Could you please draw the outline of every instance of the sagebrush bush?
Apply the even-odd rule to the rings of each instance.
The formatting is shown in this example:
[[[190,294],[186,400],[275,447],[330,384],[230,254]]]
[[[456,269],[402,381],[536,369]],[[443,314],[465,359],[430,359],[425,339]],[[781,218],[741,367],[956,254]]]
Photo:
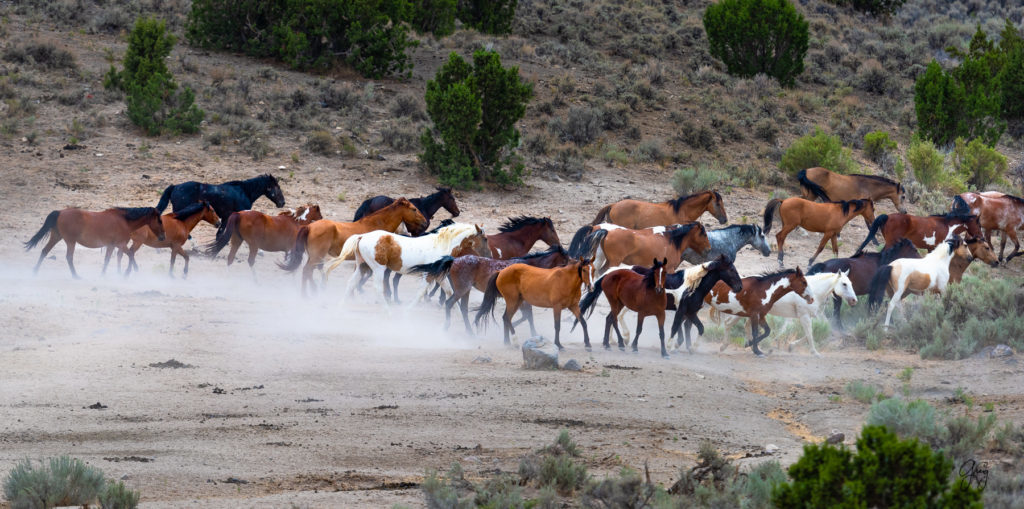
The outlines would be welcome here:
[[[707,7],[704,13],[703,21],[711,55],[725,63],[730,74],[743,77],[752,77],[760,73],[772,76],[785,86],[791,86],[804,69],[803,59],[808,47],[808,23],[788,0],[722,0]]]
[[[14,509],[46,509],[58,506],[85,505],[95,501],[105,486],[104,474],[99,469],[86,465],[82,460],[65,456],[51,458],[35,467],[28,459],[20,462],[10,472],[4,483],[4,496]]]
[[[904,438],[916,438],[941,451],[950,458],[959,462],[970,457],[986,445],[996,425],[997,419],[995,414],[982,414],[975,418],[967,415],[939,416],[934,407],[922,400],[909,401],[898,398],[893,398],[875,403],[869,411],[867,425],[884,426],[894,433]]]
[[[386,145],[395,150],[402,153],[406,153],[415,151],[419,149],[419,134],[415,127],[400,125],[389,125],[381,129],[382,140]]]
[[[863,149],[866,156],[874,162],[879,163],[882,159],[883,155],[894,151],[898,148],[895,141],[890,139],[889,134],[884,131],[873,131],[864,135],[863,140]]]
[[[557,119],[552,119],[550,126],[561,141],[571,142],[581,147],[588,145],[598,137],[603,130],[603,113],[600,108],[582,107],[571,107],[565,120]]]
[[[845,389],[846,393],[861,403],[869,404],[885,398],[882,389],[872,384],[869,384],[859,380],[855,380],[848,383]]]
[[[887,16],[892,14],[899,10],[906,0],[829,0],[834,4],[842,6],[849,6],[861,11],[877,16]]]
[[[46,69],[77,69],[77,64],[73,55],[66,50],[57,48],[53,43],[31,42],[24,45],[10,46],[3,51],[3,59],[7,61],[36,66]]]
[[[960,179],[976,189],[983,190],[989,185],[1002,182],[1009,166],[1007,158],[995,149],[988,146],[979,138],[967,142],[962,138],[957,138],[955,142],[952,157],[953,167]]]
[[[634,148],[631,154],[634,161],[646,163],[659,162],[663,161],[666,157],[662,141],[657,139],[649,139],[641,142]]]
[[[935,146],[933,142],[915,138],[907,150],[907,159],[916,180],[926,188],[930,190],[940,188],[960,192],[964,191],[962,183],[945,169],[945,156]]]
[[[837,173],[846,174],[855,172],[859,167],[853,159],[851,150],[843,147],[838,136],[830,135],[816,127],[814,132],[795,140],[785,152],[779,164],[780,169],[794,175],[802,170],[813,167],[823,167]]]
[[[101,509],[135,509],[138,505],[140,497],[140,493],[128,488],[123,482],[119,481],[115,483],[109,481],[106,486],[100,494],[99,499]]]
[[[678,169],[672,174],[671,181],[671,185],[674,192],[679,196],[686,196],[701,191],[715,189],[719,188],[729,180],[728,176],[725,172],[718,168],[707,165],[700,165],[696,167]]]
[[[331,155],[334,153],[336,144],[335,140],[331,133],[325,130],[317,130],[310,133],[308,137],[305,145],[307,149],[316,154],[323,155]]]

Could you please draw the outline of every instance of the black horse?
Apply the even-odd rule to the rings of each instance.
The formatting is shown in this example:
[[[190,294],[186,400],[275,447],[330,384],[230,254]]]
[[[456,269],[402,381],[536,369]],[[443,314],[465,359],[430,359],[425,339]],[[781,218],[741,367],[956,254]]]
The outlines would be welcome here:
[[[173,207],[173,211],[177,212],[201,200],[210,203],[221,220],[221,225],[218,230],[218,237],[226,226],[230,215],[234,212],[250,209],[254,201],[265,195],[278,207],[285,206],[285,199],[277,179],[268,173],[245,181],[232,181],[217,185],[191,181],[169,186],[164,191],[156,208],[163,213],[169,202]]]
[[[429,223],[435,213],[443,206],[453,217],[459,216],[460,212],[450,188],[438,187],[436,192],[424,197],[408,199],[412,204],[419,210]],[[357,208],[353,221],[357,221],[367,215],[391,204],[395,199],[381,194],[365,201]]]
[[[705,302],[705,297],[720,280],[730,287],[733,292],[740,292],[742,288],[742,281],[733,263],[723,255],[721,255],[707,267],[707,272],[696,286],[693,291],[684,293],[681,301],[676,303],[676,311],[670,331],[670,336],[676,336],[676,349],[681,345],[684,337],[679,334],[684,333],[685,341],[688,352],[692,353],[690,326],[695,325],[699,335],[704,335],[704,326],[697,316],[697,312],[702,308]],[[677,288],[682,283],[673,281]]]

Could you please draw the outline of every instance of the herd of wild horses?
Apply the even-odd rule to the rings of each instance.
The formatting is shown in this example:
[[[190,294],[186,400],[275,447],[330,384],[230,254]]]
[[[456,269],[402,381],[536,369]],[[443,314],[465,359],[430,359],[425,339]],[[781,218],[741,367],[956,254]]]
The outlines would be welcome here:
[[[455,218],[461,213],[450,188],[414,199],[379,196],[364,201],[350,223],[323,219],[319,206],[311,203],[273,216],[250,210],[253,202],[264,195],[280,208],[286,203],[277,179],[268,174],[218,185],[190,182],[167,186],[156,207],[114,208],[95,213],[74,208],[50,212],[41,228],[25,245],[28,251],[50,234],[35,266],[36,272],[54,245],[64,239],[69,270],[78,279],[73,260],[76,245],[105,249],[104,273],[114,252],[129,255],[126,276],[138,268],[134,254],[144,245],[171,249],[170,275],[179,254],[185,261],[184,274],[188,273],[189,256],[183,246],[201,220],[218,227],[215,239],[205,250],[213,257],[230,244],[227,263],[232,264],[243,241],[249,248],[248,264],[253,267],[259,250],[286,253],[278,267],[291,272],[302,266],[301,293],[317,290],[312,272],[320,267],[323,280],[347,259],[355,262],[345,293],[347,299],[370,278],[386,305],[398,301],[398,280],[407,273],[423,279],[414,303],[423,300],[433,285],[450,327],[452,308],[458,303],[466,330],[471,333],[468,300],[473,287],[484,295],[473,321],[479,326],[488,320],[499,296],[504,302],[504,342],[508,344],[517,324],[525,320],[534,334],[533,306],[553,309],[556,344],[560,348],[561,311],[568,310],[582,327],[585,347],[591,348],[586,317],[602,294],[611,306],[605,320],[603,346],[607,349],[613,328],[621,350],[630,333],[623,318],[627,310],[639,315],[631,347],[635,352],[645,317],[656,317],[663,356],[669,356],[665,344],[665,311],[675,310],[669,334],[691,351],[691,328],[705,332],[697,313],[705,306],[734,320],[750,319],[752,353],[763,356],[758,343],[770,335],[766,314],[799,319],[812,352],[818,356],[810,325],[824,301],[833,300],[833,319],[841,325],[841,303],[856,304],[858,295],[868,295],[871,310],[890,295],[885,326],[905,295],[944,291],[949,283],[958,281],[974,258],[995,266],[1002,262],[1007,238],[1015,245],[1006,262],[1023,253],[1015,233],[1024,226],[1024,199],[998,192],[966,193],[955,196],[949,213],[923,217],[906,214],[904,186],[886,178],[868,175],[840,175],[823,168],[810,168],[797,174],[803,196],[769,200],[764,212],[764,226],[734,225],[709,231],[697,220],[706,211],[723,224],[728,222],[724,201],[718,191],[706,191],[660,203],[625,199],[602,208],[593,222],[578,229],[567,249],[562,246],[550,218],[512,217],[494,234],[485,234],[483,226],[447,220],[430,231],[430,220],[443,207]],[[737,252],[747,244],[767,257],[771,251],[766,241],[776,216],[782,221],[776,237],[780,268],[787,235],[798,227],[823,235],[805,273],[799,268],[741,278],[734,265]],[[838,258],[837,239],[846,224],[859,215],[870,230],[853,257]],[[875,216],[875,202],[889,199],[899,212]],[[814,260],[830,241],[835,258],[814,265]],[[998,257],[991,248],[992,233],[1003,232]],[[878,252],[865,251],[880,232],[885,243]],[[538,240],[550,246],[545,252],[529,252]],[[684,260],[691,266],[677,271]],[[170,203],[173,212],[161,215]]]

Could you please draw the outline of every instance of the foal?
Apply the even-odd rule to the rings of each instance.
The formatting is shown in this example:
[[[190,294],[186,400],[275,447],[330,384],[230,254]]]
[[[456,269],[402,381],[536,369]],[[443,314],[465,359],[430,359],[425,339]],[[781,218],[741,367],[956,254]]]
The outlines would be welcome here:
[[[295,210],[286,211],[274,216],[251,210],[232,213],[225,228],[207,248],[207,255],[214,257],[230,242],[230,248],[227,258],[227,265],[231,266],[239,249],[244,241],[249,246],[248,263],[255,279],[254,263],[260,250],[278,252],[286,252],[294,246],[300,228],[323,218],[319,205],[308,204]]]
[[[136,230],[131,234],[132,245],[128,248],[129,262],[125,275],[129,275],[133,270],[138,271],[138,266],[134,260],[134,254],[144,245],[156,248],[170,248],[171,258],[168,274],[173,277],[173,269],[176,258],[179,254],[185,261],[183,277],[187,278],[190,257],[183,247],[191,232],[200,221],[206,221],[215,227],[219,227],[220,220],[212,206],[204,201],[200,201],[176,212],[168,213],[160,217],[165,234],[164,239],[158,239],[155,233],[149,227],[143,227]],[[119,268],[123,251],[118,253],[118,266]]]
[[[606,319],[603,345],[606,349],[610,348],[609,343],[610,331],[614,326],[618,339],[619,350],[624,350],[624,341],[616,319],[622,309],[627,308],[638,313],[637,329],[632,344],[632,350],[637,353],[638,341],[644,319],[648,316],[655,316],[658,323],[662,358],[669,358],[665,345],[664,323],[666,303],[665,284],[667,258],[653,260],[653,266],[645,276],[631,270],[615,270],[598,279],[594,284],[594,289],[585,296],[580,304],[581,313],[593,308],[598,296],[603,292],[611,307]]]

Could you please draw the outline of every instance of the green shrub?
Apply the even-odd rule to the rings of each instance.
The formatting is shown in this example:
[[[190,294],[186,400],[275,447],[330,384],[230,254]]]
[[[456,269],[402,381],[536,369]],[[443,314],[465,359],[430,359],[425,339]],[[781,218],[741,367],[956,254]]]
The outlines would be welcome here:
[[[864,135],[864,151],[868,158],[877,163],[881,161],[883,155],[890,152],[894,152],[897,148],[897,143],[893,140],[891,140],[888,133],[884,131],[873,131]]]
[[[336,143],[331,133],[325,130],[315,130],[308,137],[305,145],[307,149],[316,154],[325,155],[332,155],[334,152]]]
[[[124,59],[124,69],[119,72],[112,66],[104,78],[105,87],[127,91],[127,114],[131,121],[145,130],[148,135],[188,133],[198,132],[205,113],[194,104],[194,92],[188,87],[178,88],[166,66],[165,62],[175,42],[174,35],[167,33],[165,22],[150,17],[137,20],[129,36],[128,47]]]
[[[425,131],[420,139],[425,151],[420,156],[420,160],[430,171],[439,175],[442,183],[458,187],[474,186],[478,180],[493,180],[502,184],[519,184],[524,169],[523,164],[513,157],[512,150],[519,144],[519,133],[514,124],[525,115],[526,105],[533,95],[533,85],[520,79],[518,67],[503,68],[497,52],[479,50],[474,53],[472,66],[453,51],[448,61],[427,84],[426,96],[427,112],[434,124],[433,128]]]
[[[979,137],[968,143],[962,138],[956,138],[952,160],[954,169],[961,179],[978,190],[983,190],[988,185],[1002,182],[1008,167],[1007,158],[996,150],[986,145]]]
[[[682,168],[673,172],[671,179],[671,185],[675,193],[679,196],[685,196],[696,192],[718,188],[728,181],[728,176],[721,170],[705,165],[701,165],[694,168]]]
[[[730,74],[743,77],[753,77],[760,72],[775,77],[783,86],[793,86],[795,79],[804,69],[803,59],[808,47],[808,23],[788,0],[724,0],[707,6],[702,19],[708,37],[710,54],[724,62]]]
[[[823,167],[835,172],[845,174],[851,173],[857,170],[858,166],[852,157],[851,150],[843,147],[838,136],[829,135],[816,127],[814,133],[802,137],[794,141],[783,155],[779,165],[782,170],[794,175],[802,170],[813,167]]]
[[[888,16],[894,13],[900,9],[906,0],[831,0],[832,3],[842,6],[850,6],[857,10],[868,13],[875,16]]]
[[[660,139],[651,139],[643,141],[636,146],[631,153],[634,161],[649,163],[654,163],[663,161],[666,157],[663,145]]]
[[[901,440],[893,433],[880,426],[869,425],[863,429],[856,445],[856,456],[843,446],[837,447],[828,444],[804,446],[804,455],[787,470],[793,482],[778,484],[773,493],[773,503],[779,507],[829,507],[844,508],[867,507],[964,507],[981,508],[981,490],[960,482],[950,483],[949,479],[953,466],[952,461],[915,439]]]
[[[861,403],[871,404],[877,400],[885,399],[882,389],[874,385],[865,383],[859,380],[855,380],[848,383],[846,387],[846,393]]]
[[[25,45],[9,46],[3,53],[3,59],[7,61],[36,66],[46,69],[76,69],[77,65],[73,55],[68,51],[56,48],[52,43],[31,42]]]
[[[411,0],[411,10],[410,23],[418,33],[430,33],[437,37],[444,37],[453,33],[455,29],[455,22],[457,11],[457,0]]]
[[[127,487],[120,481],[116,483],[109,482],[99,496],[100,507],[103,509],[135,509],[138,505],[140,493]]]
[[[935,146],[931,141],[921,140],[915,137],[907,151],[907,158],[916,180],[926,188],[931,190],[938,189],[960,192],[966,191],[966,186],[956,175],[946,170],[945,165],[945,156]]]
[[[21,461],[12,469],[4,483],[4,496],[13,508],[51,508],[57,506],[84,505],[96,500],[104,486],[103,472],[98,469],[87,465],[81,460],[67,456],[51,458],[35,468],[29,460]]]
[[[395,150],[402,153],[406,153],[414,151],[419,148],[419,139],[418,132],[412,127],[397,125],[388,125],[381,129],[382,140],[386,145]]]
[[[866,424],[874,426],[883,426],[903,438],[916,438],[943,452],[950,458],[959,462],[970,457],[977,451],[985,446],[996,425],[996,415],[991,413],[981,414],[976,419],[966,415],[948,416],[939,422],[935,408],[923,400],[908,401],[896,398],[891,398],[872,405]]]
[[[512,25],[518,0],[459,0],[458,18],[468,26],[484,33],[493,34],[505,34],[511,32]]]
[[[456,462],[444,477],[438,477],[437,471],[428,471],[421,488],[425,496],[428,508],[433,509],[469,509],[475,506],[472,502],[470,497],[460,497],[460,488],[466,488],[468,484],[464,479],[462,467]]]

